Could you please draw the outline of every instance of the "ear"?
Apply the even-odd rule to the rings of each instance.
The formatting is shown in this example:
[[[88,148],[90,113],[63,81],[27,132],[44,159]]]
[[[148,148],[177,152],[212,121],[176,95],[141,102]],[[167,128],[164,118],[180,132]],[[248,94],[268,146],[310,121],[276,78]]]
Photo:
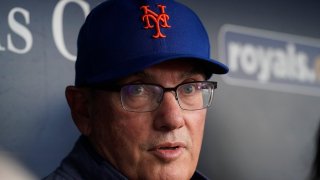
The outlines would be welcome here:
[[[91,105],[89,99],[89,93],[86,89],[78,88],[74,86],[68,86],[65,91],[66,98],[70,108],[72,117],[74,122],[78,128],[81,133],[87,136],[91,133],[92,126],[90,112],[90,107]]]

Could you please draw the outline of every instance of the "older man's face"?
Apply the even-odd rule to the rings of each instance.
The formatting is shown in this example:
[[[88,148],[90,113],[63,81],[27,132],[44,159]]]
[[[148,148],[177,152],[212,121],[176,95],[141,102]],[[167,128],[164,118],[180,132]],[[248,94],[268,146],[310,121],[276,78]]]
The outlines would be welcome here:
[[[115,168],[131,179],[189,179],[194,172],[197,165],[202,141],[205,121],[206,110],[187,111],[180,108],[174,94],[170,92],[165,93],[161,104],[155,111],[140,113],[126,111],[122,108],[120,98],[119,92],[114,92],[96,91],[91,116],[92,123],[88,134],[89,138],[99,153],[104,158],[110,162]],[[194,65],[188,62],[184,63],[174,61],[164,63],[145,69],[142,74],[133,75],[121,80],[120,84],[135,83],[153,83],[158,84],[164,87],[174,87],[179,84],[185,82],[200,81],[204,80],[203,74],[193,72]]]

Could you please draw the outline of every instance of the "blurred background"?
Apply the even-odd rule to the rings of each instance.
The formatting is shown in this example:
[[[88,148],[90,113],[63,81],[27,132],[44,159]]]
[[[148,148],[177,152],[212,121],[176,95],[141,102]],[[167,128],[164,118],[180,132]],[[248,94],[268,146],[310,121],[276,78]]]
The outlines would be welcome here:
[[[230,65],[230,74],[222,76],[214,76],[213,80],[219,81],[213,106],[208,111],[203,147],[198,168],[211,179],[230,180],[303,180],[308,178],[315,153],[315,137],[320,118],[320,0],[250,0],[237,1],[233,0],[178,0],[197,12],[207,29],[212,46],[212,57]],[[71,149],[79,134],[72,121],[64,95],[64,88],[74,82],[74,63],[76,52],[76,40],[79,29],[89,11],[102,1],[94,0],[65,0],[57,1],[30,0],[26,1],[16,0],[1,0],[0,5],[0,179],[39,179],[54,170]]]

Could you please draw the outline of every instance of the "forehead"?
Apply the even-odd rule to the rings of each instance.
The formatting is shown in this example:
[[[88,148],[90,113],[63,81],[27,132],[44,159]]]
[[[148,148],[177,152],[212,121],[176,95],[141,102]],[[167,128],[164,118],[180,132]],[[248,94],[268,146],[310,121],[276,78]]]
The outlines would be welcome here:
[[[195,63],[194,63],[190,61],[186,61],[172,60],[174,61],[170,61],[157,64],[143,70],[143,72],[150,74],[157,73],[178,73],[182,74],[195,73],[195,71],[200,71],[199,68],[196,68]],[[199,70],[196,70],[197,69]]]
[[[180,79],[187,78],[191,76],[204,76],[204,71],[202,67],[198,64],[190,60],[170,60],[172,61],[163,62],[152,66],[145,69],[144,70],[131,75],[121,80],[122,81],[127,79],[138,78],[138,77],[152,80],[164,78],[169,78]]]

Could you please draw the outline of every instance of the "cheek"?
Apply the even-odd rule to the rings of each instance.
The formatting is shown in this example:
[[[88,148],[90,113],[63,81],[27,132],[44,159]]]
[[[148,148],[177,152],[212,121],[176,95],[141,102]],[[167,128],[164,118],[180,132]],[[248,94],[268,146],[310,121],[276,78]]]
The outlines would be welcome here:
[[[206,110],[200,110],[198,111],[187,111],[185,115],[184,116],[186,124],[188,128],[191,132],[189,132],[195,135],[198,134],[202,134],[205,123],[206,114]]]
[[[137,163],[141,157],[141,145],[145,143],[149,136],[149,130],[151,125],[148,120],[149,117],[146,117],[146,114],[132,113],[123,110],[121,106],[113,105],[114,106],[108,105],[103,108],[104,109],[99,108],[96,115],[94,129],[94,138],[99,142],[95,143],[98,144],[101,154],[110,161],[123,167],[123,163],[130,164],[128,163]],[[131,166],[136,166],[133,164],[131,164]]]
[[[191,137],[193,146],[193,150],[195,154],[199,154],[201,147],[203,136],[204,129],[205,123],[206,114],[206,110],[202,110],[198,111],[191,111],[187,113],[185,117],[186,121],[186,126],[188,130]]]
[[[146,141],[149,135],[148,134],[149,130],[148,130],[150,126],[147,121],[143,120],[146,118],[142,118],[138,116],[134,117],[130,116],[118,116],[120,117],[113,122],[111,124],[112,131],[111,134],[114,134],[115,138],[119,139],[118,140],[130,145],[126,145],[131,147],[132,148],[138,148],[139,145]]]

